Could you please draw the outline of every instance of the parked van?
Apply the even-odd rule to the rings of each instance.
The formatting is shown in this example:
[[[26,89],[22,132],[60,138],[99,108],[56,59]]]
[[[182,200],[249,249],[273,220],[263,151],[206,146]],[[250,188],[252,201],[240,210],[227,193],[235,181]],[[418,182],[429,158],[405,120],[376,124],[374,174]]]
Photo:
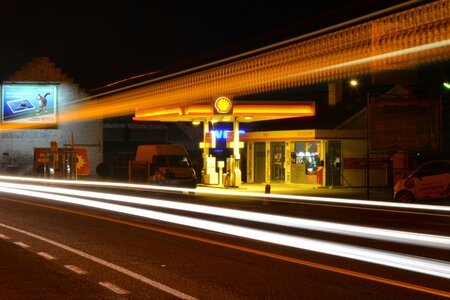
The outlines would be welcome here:
[[[135,160],[130,160],[129,165],[129,181],[135,183],[146,183],[167,186],[175,186],[192,188],[196,188],[197,184],[196,172],[187,152],[184,146],[179,144],[153,144],[149,145],[139,145],[137,149]]]

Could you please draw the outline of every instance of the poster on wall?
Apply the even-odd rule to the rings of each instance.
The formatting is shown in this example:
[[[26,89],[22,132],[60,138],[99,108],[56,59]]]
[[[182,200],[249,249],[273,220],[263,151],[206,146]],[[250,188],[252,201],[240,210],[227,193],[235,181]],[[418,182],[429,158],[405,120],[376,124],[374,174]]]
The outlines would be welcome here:
[[[368,127],[368,131],[371,144],[369,149],[387,151],[387,150],[422,151],[431,150],[436,151],[440,150],[441,119],[441,101],[439,97],[415,97],[408,98],[397,96],[388,97],[378,96],[369,96]]]
[[[2,123],[48,124],[57,125],[57,86],[54,84],[4,84],[2,87]]]

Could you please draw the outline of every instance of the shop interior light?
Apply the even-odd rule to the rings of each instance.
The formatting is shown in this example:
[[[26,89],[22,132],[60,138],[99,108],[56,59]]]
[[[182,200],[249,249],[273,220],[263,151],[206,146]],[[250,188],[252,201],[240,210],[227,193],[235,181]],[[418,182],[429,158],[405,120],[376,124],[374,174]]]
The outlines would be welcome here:
[[[245,116],[244,119],[246,120],[250,120],[254,118],[250,116],[249,116]]]
[[[200,121],[196,120],[192,121],[192,124],[195,125],[199,125],[200,123]]]

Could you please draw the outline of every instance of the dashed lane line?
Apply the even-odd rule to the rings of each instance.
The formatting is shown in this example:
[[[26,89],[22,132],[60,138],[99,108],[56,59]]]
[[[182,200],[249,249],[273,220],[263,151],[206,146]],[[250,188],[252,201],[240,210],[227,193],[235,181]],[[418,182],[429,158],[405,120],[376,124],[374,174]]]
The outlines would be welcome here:
[[[30,248],[30,246],[22,242],[14,242],[14,244],[15,244],[22,248],[26,249]]]
[[[180,299],[196,299],[196,298],[151,279],[115,264],[94,256],[77,249],[68,246],[33,233],[17,228],[1,223],[0,222],[0,226],[23,234],[32,237],[68,251],[84,258],[92,261],[128,276],[167,293],[175,296]],[[24,245],[28,247],[30,246],[20,242],[16,242],[19,246]]]
[[[106,288],[119,295],[125,295],[130,293],[127,290],[123,289],[112,283],[108,282],[99,282],[100,285]]]
[[[56,260],[56,257],[53,256],[47,253],[43,252],[38,252],[37,254],[42,257],[48,260]]]
[[[48,208],[54,210],[95,218],[144,229],[198,241],[223,247],[259,255],[310,267],[328,271],[353,277],[371,281],[418,291],[426,293],[450,298],[450,293],[446,291],[430,288],[423,286],[415,285],[410,283],[358,272],[340,268],[288,257],[267,252],[226,243],[192,235],[146,225],[136,223],[118,219],[80,211],[76,210],[68,209],[42,204],[38,204],[25,201],[13,200],[8,200],[10,201]],[[10,226],[0,223],[0,226],[8,228]],[[21,230],[19,229],[11,228],[14,230]],[[188,298],[192,300],[196,298]]]
[[[77,274],[82,275],[88,274],[89,273],[85,270],[74,265],[65,265],[64,267],[68,269]]]

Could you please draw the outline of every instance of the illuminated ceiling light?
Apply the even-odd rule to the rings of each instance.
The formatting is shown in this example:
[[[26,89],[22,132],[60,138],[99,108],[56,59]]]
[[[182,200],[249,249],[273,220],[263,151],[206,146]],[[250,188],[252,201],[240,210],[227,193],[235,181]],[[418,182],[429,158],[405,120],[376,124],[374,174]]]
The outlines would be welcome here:
[[[192,124],[195,125],[199,125],[200,123],[200,121],[196,120],[192,121]]]
[[[218,122],[218,120],[214,119],[213,120],[212,118],[211,123],[213,123],[213,124]]]
[[[186,115],[193,116],[207,116],[212,114],[213,112],[213,110],[211,106],[209,105],[189,105],[187,108],[187,110]]]
[[[352,87],[356,87],[359,83],[356,79],[352,79],[351,81],[350,79],[350,84]]]
[[[244,119],[247,120],[251,120],[254,118],[251,116],[245,116]]]
[[[252,115],[253,116],[261,116],[268,115],[275,116],[273,115],[282,116],[287,116],[310,115],[314,115],[314,106],[309,104],[297,105],[264,105],[260,104],[256,105],[248,105],[243,104],[239,105],[235,105],[232,113],[236,116],[244,117]]]
[[[444,82],[443,85],[446,89],[450,89],[450,83],[448,82]]]

